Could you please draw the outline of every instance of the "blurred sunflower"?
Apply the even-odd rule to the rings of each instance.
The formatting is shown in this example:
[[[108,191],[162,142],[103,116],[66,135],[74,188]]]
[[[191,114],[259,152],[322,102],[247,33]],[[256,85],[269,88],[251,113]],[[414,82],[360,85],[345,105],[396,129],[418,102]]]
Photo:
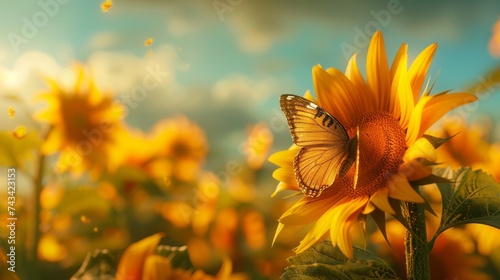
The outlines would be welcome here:
[[[135,129],[125,126],[123,130],[118,131],[115,144],[109,158],[110,168],[111,172],[116,172],[121,167],[131,167],[141,169],[146,173],[152,176],[154,176],[146,166],[153,160],[155,150],[152,146],[149,137],[139,129]]]
[[[432,171],[428,164],[436,161],[435,147],[423,134],[429,127],[445,114],[456,107],[477,100],[476,96],[466,93],[448,94],[444,92],[432,96],[427,88],[421,90],[437,46],[433,44],[422,51],[408,69],[407,44],[402,44],[390,68],[387,60],[383,38],[381,32],[375,32],[368,47],[367,64],[367,82],[362,76],[356,63],[356,54],[350,59],[345,74],[334,68],[324,69],[320,66],[313,67],[313,81],[318,99],[317,104],[334,116],[345,128],[350,138],[354,138],[359,127],[359,170],[356,187],[354,186],[355,168],[351,168],[344,177],[338,179],[318,197],[304,196],[280,217],[276,235],[287,225],[297,225],[314,224],[295,251],[300,253],[322,238],[329,229],[332,244],[337,245],[346,256],[353,258],[352,239],[349,233],[357,224],[358,215],[365,214],[395,213],[389,201],[398,200],[420,203],[425,201],[409,182],[430,178]],[[300,191],[294,170],[293,161],[301,147],[293,145],[288,150],[277,152],[268,159],[279,166],[272,176],[280,182],[275,193],[284,190]],[[306,92],[306,98],[313,100],[310,94]]]
[[[170,159],[174,164],[173,174],[179,181],[191,181],[195,179],[203,164],[208,150],[208,146],[206,140],[204,132],[198,125],[183,116],[173,118],[162,121],[155,126],[152,133],[153,145],[158,148],[157,152],[157,156],[163,156]]]
[[[494,57],[499,57],[500,55],[500,17],[494,24],[492,30],[492,34],[489,41],[488,46],[489,53]]]
[[[172,254],[167,257],[154,253],[157,251],[162,234],[156,234],[130,245],[126,250],[122,256],[119,263],[116,275],[117,280],[151,279],[152,280],[160,279],[167,280],[171,279],[200,280],[242,280],[248,278],[241,274],[232,274],[232,263],[230,259],[224,259],[221,268],[216,276],[209,275],[200,270],[186,269],[181,264],[177,268],[172,262],[173,258],[177,258],[176,262],[190,263],[189,256],[186,251],[177,251],[178,256]],[[188,258],[185,260],[182,258]]]
[[[272,145],[273,141],[273,135],[271,131],[268,126],[264,123],[257,123],[248,129],[248,133],[247,140],[242,144],[241,149],[246,159],[248,166],[253,169],[256,170],[262,167],[268,155],[269,150]]]
[[[73,68],[72,85],[67,88],[63,83],[59,83],[52,79],[47,79],[51,88],[49,92],[41,94],[41,98],[49,102],[49,107],[35,116],[36,120],[50,124],[51,129],[42,147],[42,153],[48,155],[61,151],[56,167],[59,172],[71,171],[78,175],[88,170],[92,176],[96,176],[106,169],[109,150],[115,140],[115,133],[121,128],[124,108],[113,101],[113,97],[109,94],[105,94],[95,85],[93,80],[86,72],[83,66],[78,65]]]
[[[487,225],[481,224],[472,223],[465,225],[465,229],[472,237],[476,241],[477,245],[477,249],[480,254],[486,256],[492,253],[497,252],[498,254],[500,247],[500,229]]]
[[[451,228],[441,234],[436,240],[430,254],[430,263],[431,279],[472,279],[483,280],[492,279],[487,274],[481,271],[486,265],[486,259],[478,254],[474,253],[475,247],[474,242],[466,231],[460,228]],[[405,228],[395,220],[392,220],[387,223],[387,234],[391,247],[386,242],[384,237],[378,232],[374,233],[371,238],[377,246],[377,253],[394,263],[402,279],[405,279],[405,265],[404,244]],[[436,227],[429,223],[428,233],[435,231]]]
[[[114,170],[122,166],[131,166],[142,170],[154,178],[167,178],[169,181],[172,176],[176,179],[183,182],[191,182],[198,176],[205,159],[208,149],[204,131],[195,123],[183,116],[179,116],[173,118],[165,119],[156,124],[150,133],[146,134],[138,130],[128,128],[120,132],[120,136],[114,148],[115,152],[110,160]]]
[[[478,123],[467,125],[464,119],[455,120],[445,122],[442,127],[441,134],[447,138],[453,136],[451,140],[443,144],[437,153],[439,162],[443,162],[449,165],[453,168],[457,168],[461,166],[470,166],[475,169],[481,169],[486,172],[491,174],[498,181],[500,181],[500,170],[498,167],[500,163],[500,143],[491,143],[487,140],[490,132],[487,126]]]

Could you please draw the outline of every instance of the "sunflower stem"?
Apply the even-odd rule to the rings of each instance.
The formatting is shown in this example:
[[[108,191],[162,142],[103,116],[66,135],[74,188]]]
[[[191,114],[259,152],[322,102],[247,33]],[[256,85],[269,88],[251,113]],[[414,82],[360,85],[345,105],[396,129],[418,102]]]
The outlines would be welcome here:
[[[39,279],[40,275],[40,265],[38,259],[38,248],[41,234],[40,231],[40,223],[41,203],[40,198],[43,186],[43,176],[45,168],[45,156],[41,151],[37,158],[35,175],[33,179],[34,191],[33,206],[33,225],[32,246],[29,254],[31,262],[30,279]],[[47,139],[48,135],[52,128],[48,128],[44,129],[40,132],[41,138],[44,142]]]
[[[406,274],[408,280],[425,280],[430,279],[429,254],[429,250],[427,244],[425,217],[425,213],[424,206],[420,204],[410,203],[408,202],[404,204],[403,213],[409,224],[410,229],[415,234],[411,234],[410,230],[406,230],[405,237]]]

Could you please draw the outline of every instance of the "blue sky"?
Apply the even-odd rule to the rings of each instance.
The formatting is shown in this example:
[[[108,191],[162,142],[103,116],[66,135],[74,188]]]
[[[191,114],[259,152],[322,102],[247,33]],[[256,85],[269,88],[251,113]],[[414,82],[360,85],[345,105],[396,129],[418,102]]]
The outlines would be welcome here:
[[[116,0],[108,13],[103,13],[100,7],[101,1],[55,0],[35,1],[10,1],[3,3],[0,15],[0,67],[4,77],[18,77],[12,80],[0,77],[0,90],[17,93],[28,99],[39,90],[43,89],[43,84],[36,80],[36,73],[49,71],[53,75],[76,61],[83,62],[96,72],[101,85],[119,95],[129,94],[151,67],[157,67],[169,75],[128,113],[127,123],[146,130],[162,118],[184,114],[198,122],[205,130],[214,150],[229,155],[236,153],[237,149],[223,148],[242,140],[246,126],[259,121],[269,121],[276,113],[279,95],[286,93],[302,94],[308,89],[313,90],[311,70],[314,65],[344,69],[348,62],[341,46],[352,45],[359,51],[358,62],[363,70],[367,45],[359,44],[360,32],[367,36],[378,26],[383,32],[390,61],[403,41],[408,43],[410,58],[414,57],[429,44],[437,42],[439,46],[430,73],[431,80],[437,77],[436,91],[450,89],[458,91],[475,82],[488,71],[499,64],[499,60],[488,53],[487,47],[494,23],[500,18],[500,1],[411,1],[407,0],[371,1],[266,1],[262,0],[168,1],[148,1]],[[500,117],[497,108],[500,103],[500,95],[496,93],[491,95],[472,112],[472,117],[485,114],[498,121]],[[290,141],[287,131],[275,131],[278,149]],[[32,37],[24,33],[28,21],[37,28]],[[21,43],[13,43],[13,36],[21,36],[26,40]],[[150,37],[154,39],[152,46],[144,47],[144,41]]]

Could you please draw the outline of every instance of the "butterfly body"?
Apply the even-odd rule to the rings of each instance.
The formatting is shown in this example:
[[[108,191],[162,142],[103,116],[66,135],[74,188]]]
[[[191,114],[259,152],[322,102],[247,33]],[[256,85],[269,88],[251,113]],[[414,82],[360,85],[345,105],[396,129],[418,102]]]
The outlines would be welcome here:
[[[345,129],[340,122],[325,110],[315,103],[299,96],[291,95],[282,95],[280,99],[280,106],[286,117],[289,125],[293,141],[297,146],[301,147],[294,160],[293,165],[298,184],[303,193],[311,197],[318,197],[326,188],[330,187],[337,178],[345,176],[357,158],[358,144],[357,137],[350,139]]]

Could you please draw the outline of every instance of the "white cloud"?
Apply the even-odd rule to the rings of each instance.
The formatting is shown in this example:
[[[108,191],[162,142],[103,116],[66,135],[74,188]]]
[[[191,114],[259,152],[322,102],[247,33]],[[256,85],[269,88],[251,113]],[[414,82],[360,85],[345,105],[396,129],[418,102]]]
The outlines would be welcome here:
[[[177,36],[186,34],[199,30],[201,26],[195,20],[182,15],[174,15],[167,20],[167,29],[172,35],[176,35]]]
[[[159,69],[163,72],[168,72],[168,77],[159,82],[163,86],[175,80],[175,74],[183,64],[181,64],[176,49],[170,45],[163,45],[156,49],[147,53],[141,57],[128,52],[109,52],[101,51],[93,53],[87,60],[87,65],[92,72],[96,81],[96,84],[104,89],[119,93],[128,93],[136,86],[142,84],[146,76],[150,74],[151,69]]]
[[[118,44],[120,40],[120,38],[116,33],[109,31],[102,31],[94,34],[91,39],[90,39],[88,44],[91,49],[103,49],[108,48],[114,46]]]
[[[54,77],[60,74],[61,68],[54,59],[54,58],[45,53],[37,51],[30,51],[21,55],[15,62],[12,68],[0,67],[0,88],[4,92],[15,94],[25,100],[32,98],[34,94],[45,87],[43,77]]]
[[[213,87],[213,95],[216,102],[241,102],[249,105],[258,101],[263,101],[272,95],[272,91],[276,89],[277,86],[275,81],[271,79],[253,79],[247,76],[240,74],[232,74],[216,82]]]
[[[2,123],[2,129],[12,130],[20,124],[27,125],[31,124],[29,116],[44,105],[39,102],[35,102],[35,96],[48,89],[48,85],[44,81],[43,77],[53,77],[59,75],[62,69],[51,56],[45,53],[36,51],[31,51],[23,54],[15,61],[12,67],[0,67],[0,112],[6,115],[7,109],[13,107],[16,113],[14,121],[6,121]]]

